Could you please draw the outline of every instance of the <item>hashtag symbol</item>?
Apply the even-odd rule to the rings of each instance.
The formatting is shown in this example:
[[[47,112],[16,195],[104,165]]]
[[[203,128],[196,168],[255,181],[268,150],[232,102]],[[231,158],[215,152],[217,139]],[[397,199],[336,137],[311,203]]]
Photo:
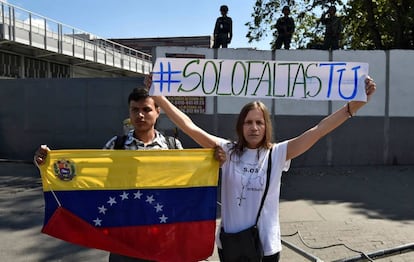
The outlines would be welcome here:
[[[179,83],[182,81],[180,80],[173,80],[172,77],[173,74],[181,74],[182,71],[172,71],[170,62],[168,62],[167,71],[164,71],[164,65],[161,61],[160,66],[160,71],[158,72],[153,72],[153,74],[158,74],[160,75],[159,80],[153,80],[153,83],[159,83],[160,87],[160,92],[164,91],[163,90],[164,84],[167,84],[167,89],[169,93],[170,91],[172,82],[173,83]],[[165,75],[167,75],[166,79],[165,80]]]

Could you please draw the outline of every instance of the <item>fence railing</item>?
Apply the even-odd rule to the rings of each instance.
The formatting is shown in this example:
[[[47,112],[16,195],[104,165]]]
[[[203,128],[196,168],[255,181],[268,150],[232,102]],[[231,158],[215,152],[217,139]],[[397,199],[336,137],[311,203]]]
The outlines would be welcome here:
[[[0,41],[12,41],[53,52],[74,57],[88,61],[126,70],[144,74],[148,74],[151,70],[152,66],[152,56],[139,51],[70,26],[64,24],[2,1],[0,0]]]

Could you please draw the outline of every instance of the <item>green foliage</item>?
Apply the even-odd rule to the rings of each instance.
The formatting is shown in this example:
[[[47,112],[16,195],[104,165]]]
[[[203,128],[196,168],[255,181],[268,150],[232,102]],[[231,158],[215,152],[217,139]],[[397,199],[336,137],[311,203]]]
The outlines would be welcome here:
[[[246,36],[248,39],[249,43],[253,41],[258,41],[264,37],[268,35],[268,30],[274,30],[273,25],[275,25],[277,18],[274,17],[277,13],[279,11],[280,7],[279,1],[267,1],[257,0],[253,8],[253,12],[251,16],[254,21],[248,22],[244,25],[248,26],[248,32]]]
[[[379,0],[375,1],[371,0],[349,0],[346,21],[347,26],[346,31],[349,33],[348,44],[351,48],[356,49],[414,49],[414,2],[411,0],[397,0],[393,1]]]
[[[269,35],[273,35],[273,41],[269,44],[272,48],[277,36],[277,32],[274,26],[278,17],[282,15],[281,10],[284,5],[289,5],[291,8],[291,16],[294,18],[296,27],[292,42],[292,47],[297,49],[308,48],[316,48],[322,44],[324,32],[324,26],[318,22],[323,11],[326,11],[328,6],[333,5],[337,6],[337,13],[341,18],[344,29],[341,41],[342,48],[347,49],[358,49],[362,50],[373,49],[414,49],[414,1],[410,0],[395,0],[391,1],[383,0],[350,0],[346,1],[334,0],[307,0],[289,1],[267,0],[256,0],[251,17],[253,20],[245,24],[248,28],[248,32],[246,36],[249,42],[258,41]]]

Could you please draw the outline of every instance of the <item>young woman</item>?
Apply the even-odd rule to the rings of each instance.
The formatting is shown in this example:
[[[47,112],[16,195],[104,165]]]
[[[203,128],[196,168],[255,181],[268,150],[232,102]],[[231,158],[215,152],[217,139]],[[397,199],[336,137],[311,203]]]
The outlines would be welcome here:
[[[279,220],[279,204],[280,182],[282,171],[287,171],[292,159],[304,153],[323,137],[339,126],[356,113],[367,102],[350,101],[337,111],[326,117],[313,127],[296,137],[279,143],[272,143],[272,127],[271,118],[268,110],[262,102],[257,101],[246,104],[239,114],[236,126],[238,141],[231,141],[209,134],[198,126],[184,113],[162,96],[153,96],[154,100],[174,123],[201,146],[207,148],[220,147],[224,150],[216,150],[216,154],[223,154],[220,159],[226,159],[222,165],[221,214],[221,227],[228,233],[236,233],[254,225],[266,182],[267,161],[269,156],[269,149],[272,148],[272,165],[268,191],[258,224],[259,233],[264,252],[264,261],[279,261],[279,253],[281,249],[281,242]],[[365,80],[365,86],[368,102],[376,89],[376,83],[368,76]],[[216,238],[216,242],[219,249],[219,255],[223,253],[219,233]],[[145,83],[146,87],[150,88],[152,82],[151,77],[147,77]]]

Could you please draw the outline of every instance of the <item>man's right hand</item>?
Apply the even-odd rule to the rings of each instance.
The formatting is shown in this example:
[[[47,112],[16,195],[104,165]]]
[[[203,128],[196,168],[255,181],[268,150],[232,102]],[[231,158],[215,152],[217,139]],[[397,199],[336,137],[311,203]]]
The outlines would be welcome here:
[[[152,74],[148,74],[150,75],[146,75],[144,79],[144,85],[147,90],[150,91],[150,90],[152,83]]]
[[[50,149],[46,146],[48,145],[41,145],[37,151],[36,152],[34,156],[34,160],[37,165],[41,165],[44,164],[47,157],[48,151],[50,151]]]

